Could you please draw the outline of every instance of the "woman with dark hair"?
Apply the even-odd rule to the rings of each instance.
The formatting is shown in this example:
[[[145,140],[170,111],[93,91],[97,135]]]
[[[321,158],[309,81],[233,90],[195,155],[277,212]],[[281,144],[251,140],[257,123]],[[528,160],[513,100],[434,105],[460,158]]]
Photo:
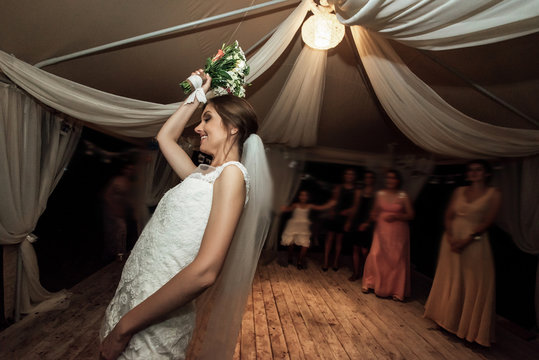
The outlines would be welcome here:
[[[185,359],[191,338],[197,341],[189,349],[189,357],[199,359],[232,358],[243,311],[265,235],[269,225],[272,196],[272,185],[263,145],[256,133],[258,125],[255,112],[246,100],[230,95],[213,98],[204,106],[200,124],[194,129],[200,136],[200,151],[213,156],[212,165],[195,165],[177,142],[186,124],[210,88],[211,78],[200,69],[191,75],[198,76],[200,84],[196,87],[196,97],[188,98],[166,122],[156,136],[161,150],[173,170],[184,180],[164,195],[126,262],[115,296],[107,308],[101,332],[101,357],[107,359]]]
[[[360,192],[356,185],[356,171],[352,168],[348,168],[344,170],[343,179],[343,183],[334,187],[332,198],[323,206],[333,206],[331,219],[328,223],[328,231],[325,242],[324,253],[324,262],[322,268],[323,271],[327,271],[329,266],[330,254],[335,241],[335,250],[332,267],[334,271],[338,271],[340,256],[342,248],[342,241],[345,233],[350,232],[353,218],[356,212],[359,202]]]
[[[350,234],[353,244],[353,273],[349,280],[351,281],[355,281],[361,277],[363,270],[361,266],[365,261],[371,246],[373,234],[373,229],[370,217],[374,201],[374,186],[376,177],[373,171],[368,170],[364,172],[364,186],[360,191],[360,199],[358,209],[352,223],[352,228],[353,230]]]
[[[501,196],[498,190],[488,185],[492,172],[490,165],[485,160],[474,160],[467,164],[467,180],[471,183],[467,186],[459,187],[454,191],[445,215],[445,232],[442,239],[436,272],[431,290],[425,306],[425,317],[432,319],[443,328],[463,339],[488,347],[494,339],[495,311],[494,303],[495,297],[495,273],[493,257],[487,231],[493,222],[500,207]]]
[[[367,292],[372,289],[378,296],[385,297],[391,296],[395,300],[401,301],[410,294],[411,289],[410,282],[410,251],[408,222],[414,218],[414,212],[407,194],[401,190],[402,180],[399,172],[395,170],[390,170],[386,172],[385,188],[377,192],[371,217],[371,221],[376,221],[371,249],[365,263],[362,285],[362,291]]]

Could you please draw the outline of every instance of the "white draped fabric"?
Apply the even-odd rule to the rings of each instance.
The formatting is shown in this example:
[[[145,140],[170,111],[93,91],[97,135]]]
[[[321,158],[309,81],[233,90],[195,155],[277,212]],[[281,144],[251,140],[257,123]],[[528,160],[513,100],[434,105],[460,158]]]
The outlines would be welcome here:
[[[276,250],[279,242],[278,235],[280,224],[281,206],[290,204],[294,197],[297,191],[301,181],[301,177],[304,165],[303,154],[300,152],[288,149],[282,146],[271,146],[266,153],[268,162],[274,183],[273,212],[273,218],[272,223],[265,245],[265,250]]]
[[[327,60],[327,50],[314,50],[307,46],[304,46],[294,65],[292,70],[279,95],[262,124],[259,133],[266,143],[282,143],[292,147],[308,147],[316,145],[319,118],[325,82],[325,71]]]
[[[0,198],[2,202],[0,209],[0,245],[20,244],[23,267],[20,312],[44,311],[54,307],[67,297],[65,292],[50,293],[40,285],[37,261],[33,247],[30,242],[32,233],[40,216],[46,208],[47,200],[60,179],[77,145],[81,130],[80,126],[66,127],[62,119],[46,111],[32,99],[11,85],[0,84]]]
[[[451,49],[467,47],[497,42],[533,33],[538,31],[539,15],[539,4],[537,0],[507,0],[503,1],[481,0],[466,1],[460,0],[330,0],[327,2],[335,4],[335,9],[342,24],[350,26],[355,25],[360,25],[370,30],[413,47],[434,50]]]
[[[266,71],[281,55],[286,49],[294,37],[297,31],[302,24],[311,6],[311,0],[303,0],[298,6],[278,27],[274,33],[261,49],[257,51],[255,55],[250,58],[247,62],[250,67],[250,73],[246,78],[246,82],[252,82]]]
[[[539,130],[521,130],[496,126],[478,121],[458,111],[441,98],[436,92],[410,71],[393,49],[387,40],[360,27],[354,25],[351,29],[356,46],[366,71],[378,98],[387,113],[400,130],[415,143],[425,149],[434,153],[461,158],[500,157],[512,157],[532,155],[539,152]]]
[[[149,137],[155,135],[163,122],[176,110],[179,104],[162,105],[118,96],[97,90],[54,75],[23,62],[5,53],[0,51],[0,69],[15,83],[43,103],[75,118],[84,121],[100,126],[114,133],[135,137]]]
[[[0,69],[14,82],[33,96],[45,104],[77,119],[97,125],[110,132],[133,137],[151,137],[155,135],[163,122],[178,108],[181,103],[163,105],[119,96],[97,90],[54,75],[19,60],[12,56],[0,51]],[[271,37],[258,52],[247,61],[252,71],[245,81],[252,82],[273,64],[287,47],[301,25],[310,5],[308,0],[303,0],[296,10],[283,22]]]
[[[403,189],[407,192],[408,196],[412,202],[415,201],[420,192],[433,171],[435,166],[435,161],[431,158],[417,157],[413,155],[399,157],[395,162],[394,168],[398,170],[401,174],[403,182]]]

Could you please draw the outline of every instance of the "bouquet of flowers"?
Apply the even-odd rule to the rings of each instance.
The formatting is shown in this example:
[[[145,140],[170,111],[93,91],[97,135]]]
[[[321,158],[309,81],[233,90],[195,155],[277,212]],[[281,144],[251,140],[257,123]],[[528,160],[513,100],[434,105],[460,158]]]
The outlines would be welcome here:
[[[222,47],[213,58],[208,58],[204,68],[204,72],[210,75],[212,79],[211,88],[216,96],[231,94],[240,97],[245,97],[245,78],[249,73],[250,69],[246,62],[246,58],[237,41],[227,46],[223,45]],[[185,94],[192,91],[192,84],[186,80],[180,84]]]

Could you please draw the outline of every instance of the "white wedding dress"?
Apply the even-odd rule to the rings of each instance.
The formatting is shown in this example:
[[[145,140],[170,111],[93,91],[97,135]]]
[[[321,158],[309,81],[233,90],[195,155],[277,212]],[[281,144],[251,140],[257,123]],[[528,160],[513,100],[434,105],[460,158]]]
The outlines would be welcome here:
[[[193,261],[198,252],[209,216],[212,203],[213,184],[226,166],[235,165],[243,172],[247,191],[249,190],[249,178],[245,168],[240,162],[228,162],[216,168],[206,165],[201,165],[178,185],[167,192],[160,201],[152,217],[146,226],[127,260],[116,292],[106,311],[100,334],[102,340],[113,329],[123,315],[147,298]],[[174,311],[166,320],[153,325],[134,335],[119,359],[184,359],[187,347],[195,326],[195,307],[193,301]]]

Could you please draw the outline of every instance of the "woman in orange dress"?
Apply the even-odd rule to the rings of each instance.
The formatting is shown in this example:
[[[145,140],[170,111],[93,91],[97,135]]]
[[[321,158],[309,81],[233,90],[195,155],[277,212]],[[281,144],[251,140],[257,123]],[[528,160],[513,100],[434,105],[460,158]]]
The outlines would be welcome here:
[[[443,328],[463,339],[488,347],[494,339],[495,311],[495,272],[492,252],[486,230],[493,222],[500,206],[501,196],[498,190],[487,185],[491,174],[490,165],[485,161],[479,160],[468,163],[467,177],[471,184],[455,190],[445,216],[445,232],[442,239],[437,268],[430,294],[425,305],[425,317],[432,319]]]
[[[401,301],[410,294],[411,289],[410,282],[410,249],[408,221],[414,218],[414,212],[407,194],[400,189],[401,183],[401,175],[395,170],[389,170],[386,175],[386,188],[377,192],[371,219],[376,221],[372,245],[365,263],[362,285],[363,292],[367,292],[372,289],[379,297],[391,297],[395,300]]]

